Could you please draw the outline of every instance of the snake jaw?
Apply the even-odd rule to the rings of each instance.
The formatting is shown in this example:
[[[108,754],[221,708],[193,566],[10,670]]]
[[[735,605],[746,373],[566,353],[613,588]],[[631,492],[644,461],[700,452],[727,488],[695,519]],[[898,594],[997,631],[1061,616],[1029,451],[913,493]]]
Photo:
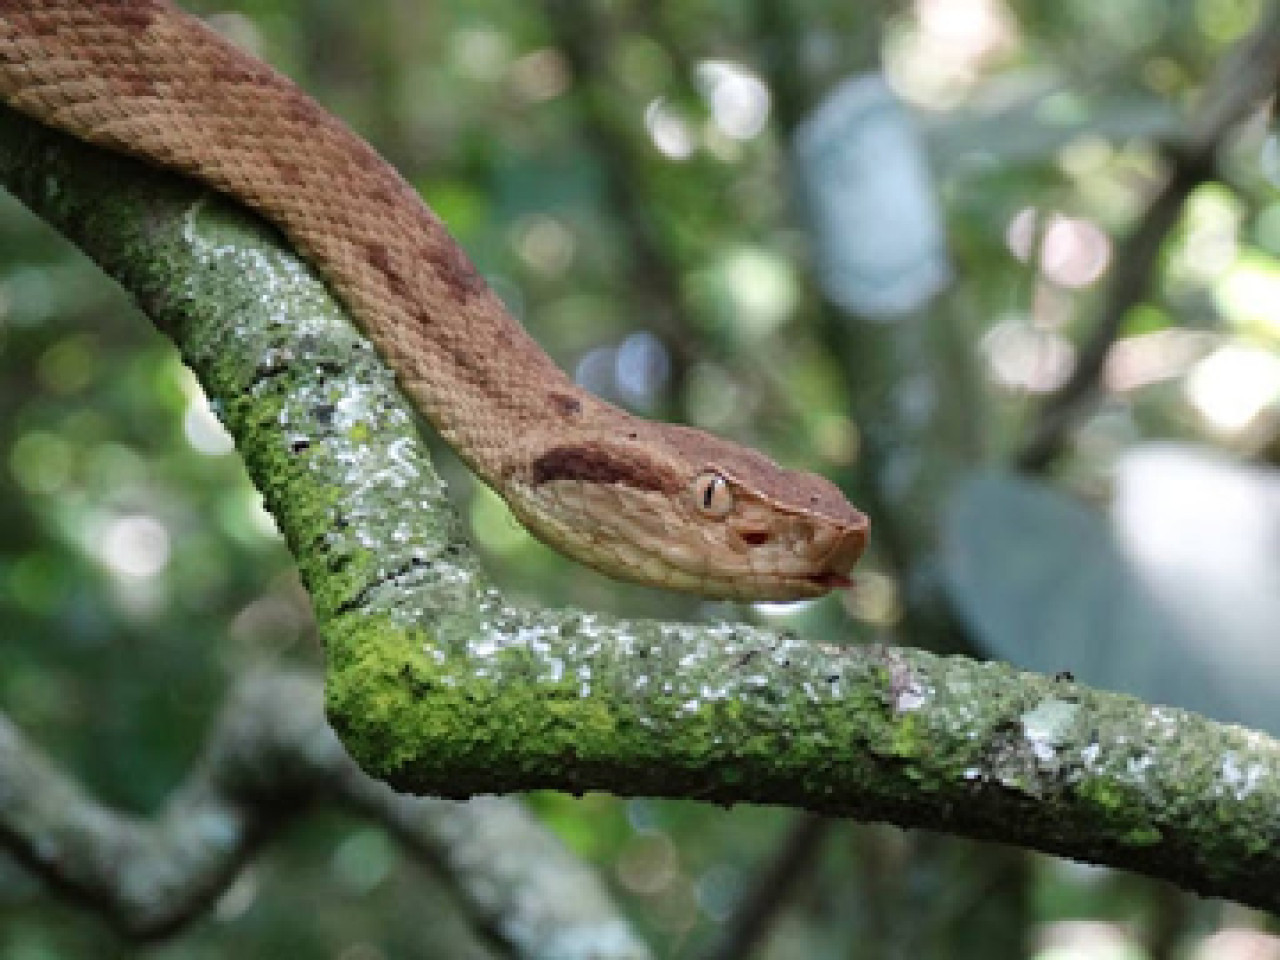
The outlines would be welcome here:
[[[853,579],[846,575],[830,572],[810,576],[809,580],[823,593],[835,590],[847,589],[853,586]]]
[[[820,570],[804,577],[814,587],[814,595],[820,595],[833,590],[850,588],[854,585],[850,573],[864,551],[867,539],[868,525],[864,518],[860,525],[852,525],[842,529],[832,538],[833,542],[820,564]]]

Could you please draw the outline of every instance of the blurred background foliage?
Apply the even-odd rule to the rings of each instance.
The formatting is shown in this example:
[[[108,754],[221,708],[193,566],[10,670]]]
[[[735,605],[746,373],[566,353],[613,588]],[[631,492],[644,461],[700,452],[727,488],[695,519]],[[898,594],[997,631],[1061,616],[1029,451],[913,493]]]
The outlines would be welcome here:
[[[1229,48],[1269,15],[1264,0],[936,0],[843,4],[805,0],[539,0],[190,0],[221,31],[279,66],[376,144],[424,194],[536,338],[588,387],[638,411],[694,423],[757,444],[788,464],[824,471],[865,498],[877,527],[855,594],[806,605],[754,607],[706,603],[611,583],[540,547],[442,450],[447,476],[489,566],[508,594],[543,603],[678,618],[749,617],[849,641],[893,639],[992,655],[1280,731],[1274,696],[1280,514],[1280,142],[1261,116],[1233,131],[1211,173],[1191,189],[1148,277],[1140,278],[1091,407],[1051,463],[1053,486],[966,468],[1011,463],[1105,307],[1119,243],[1138,226],[1175,162],[1165,149]],[[258,665],[322,662],[305,594],[226,437],[170,345],[91,266],[4,195],[0,199],[0,708],[108,804],[154,811],[192,762],[227,686]],[[1280,958],[1260,919],[1130,877],[996,848],[761,809],[716,810],[685,802],[545,795],[531,801],[572,849],[596,865],[660,957],[706,957],[733,932],[754,941],[750,955],[771,958],[985,956]],[[161,946],[131,946],[0,859],[0,957],[330,957],[342,960],[480,956],[429,876],[376,827],[318,813],[272,844],[194,929]],[[820,295],[790,147],[793,131],[842,78],[879,68],[910,112],[929,155],[953,279],[927,306],[895,317],[845,317]],[[964,619],[915,618],[942,586]]]

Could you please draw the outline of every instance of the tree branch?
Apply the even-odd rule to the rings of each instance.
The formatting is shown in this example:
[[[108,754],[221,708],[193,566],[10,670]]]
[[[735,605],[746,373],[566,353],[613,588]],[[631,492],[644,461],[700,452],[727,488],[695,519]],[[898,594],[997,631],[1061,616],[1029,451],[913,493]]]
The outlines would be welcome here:
[[[1106,361],[1130,310],[1146,298],[1165,239],[1179,221],[1185,201],[1196,188],[1218,176],[1216,154],[1222,140],[1269,95],[1274,95],[1280,72],[1280,4],[1272,3],[1256,28],[1223,58],[1183,136],[1168,152],[1170,171],[1133,232],[1116,247],[1103,307],[1068,380],[1045,401],[1030,436],[1017,457],[1018,467],[1028,471],[1042,471],[1057,457],[1071,429],[1096,402]]]
[[[631,280],[629,287],[639,301],[635,315],[655,328],[670,349],[675,368],[674,382],[681,383],[687,370],[698,358],[688,327],[680,324],[679,317],[684,310],[680,271],[667,252],[661,229],[636,187],[644,178],[639,159],[624,124],[598,80],[597,64],[608,55],[607,41],[589,4],[566,3],[561,0],[542,0],[543,21],[571,70],[582,106],[581,132],[589,148],[599,154],[606,201],[618,214]]]
[[[0,181],[78,243],[131,290],[178,344],[226,422],[298,560],[328,647],[328,716],[364,769],[402,789],[460,797],[541,787],[780,804],[991,839],[1145,872],[1209,894],[1280,909],[1280,744],[1264,735],[993,664],[878,647],[844,648],[745,626],[624,621],[576,611],[535,611],[506,605],[479,572],[392,380],[310,274],[283,250],[277,237],[224,203],[161,174],[69,142],[7,112],[0,112]]]
[[[629,290],[638,307],[632,312],[658,334],[669,350],[672,362],[671,382],[680,388],[695,363],[719,346],[710,337],[695,337],[681,319],[692,313],[681,290],[682,272],[644,186],[644,150],[651,148],[642,132],[633,131],[622,111],[625,100],[609,89],[607,64],[619,55],[619,43],[608,18],[591,5],[564,0],[541,0],[543,19],[552,40],[569,65],[581,105],[579,130],[588,146],[599,156],[606,201],[615,211],[630,268]],[[735,370],[765,396],[761,408],[775,412],[782,423],[797,416],[796,403],[787,391],[780,389],[768,366],[747,362],[747,358],[716,357],[734,363]]]
[[[831,828],[832,820],[801,813],[795,817],[778,846],[753,881],[720,938],[705,956],[705,960],[736,960],[753,955],[755,948],[769,932],[774,922],[792,894],[794,885],[809,872]]]
[[[155,821],[142,820],[102,807],[30,745],[6,719],[0,721],[0,844],[58,889],[100,913],[125,934],[142,940],[168,935],[195,919],[230,885],[254,850],[319,801],[337,802],[385,826],[415,856],[439,869],[469,921],[490,939],[523,958],[610,958],[640,960],[649,957],[589,870],[575,860],[517,802],[485,797],[465,804],[399,795],[360,772],[323,719],[321,686],[306,675],[275,673],[248,678],[229,698],[199,764]]]

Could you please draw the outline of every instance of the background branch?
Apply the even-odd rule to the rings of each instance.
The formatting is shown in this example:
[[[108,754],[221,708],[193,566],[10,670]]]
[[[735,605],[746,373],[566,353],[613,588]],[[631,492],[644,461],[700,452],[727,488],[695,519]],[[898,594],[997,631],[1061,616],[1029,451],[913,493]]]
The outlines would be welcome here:
[[[1280,75],[1280,5],[1272,4],[1255,29],[1222,60],[1182,138],[1166,151],[1169,171],[1133,232],[1117,245],[1102,309],[1080,352],[1071,376],[1042,406],[1035,425],[1016,460],[1024,471],[1044,470],[1060,452],[1072,427],[1092,408],[1098,396],[1106,361],[1130,310],[1147,297],[1165,239],[1179,221],[1185,201],[1197,187],[1218,177],[1217,153],[1224,139],[1261,104],[1262,99],[1275,94]]]
[[[626,126],[598,78],[598,64],[610,54],[609,40],[590,5],[569,4],[561,0],[542,0],[544,23],[571,70],[582,105],[583,121],[580,128],[588,145],[598,156],[606,199],[622,225],[626,259],[632,278],[627,288],[634,290],[639,301],[634,312],[639,322],[654,328],[669,348],[673,362],[673,380],[678,386],[700,355],[691,340],[689,326],[680,322],[684,307],[679,266],[668,253],[659,225],[638,188],[646,177]]]
[[[830,831],[832,821],[804,813],[795,816],[770,860],[756,876],[719,941],[706,955],[706,960],[738,960],[752,955],[753,950],[768,933],[773,923],[784,907],[797,881],[809,872]]]
[[[654,208],[652,192],[646,188],[645,169],[654,149],[637,120],[630,98],[610,82],[609,63],[623,56],[617,24],[594,4],[577,4],[559,0],[540,0],[546,26],[576,80],[574,88],[581,103],[580,133],[597,155],[607,201],[620,227],[631,275],[628,289],[634,291],[636,321],[655,330],[669,350],[672,362],[671,383],[678,395],[696,364],[710,357],[726,364],[762,394],[761,412],[781,424],[793,427],[802,414],[793,396],[780,384],[768,364],[762,364],[745,355],[727,352],[721,336],[693,334],[688,318],[695,313],[684,292],[681,261]],[[681,83],[688,87],[693,82],[679,53],[667,46],[665,51],[677,68]],[[642,12],[650,32],[661,34],[649,11]]]
[[[482,797],[465,804],[400,795],[359,771],[324,720],[321,684],[302,674],[271,673],[250,677],[229,697],[198,765],[155,820],[141,819],[100,806],[0,716],[0,843],[43,879],[96,911],[126,935],[144,940],[170,934],[202,915],[234,880],[254,852],[319,802],[334,802],[386,827],[417,858],[438,869],[468,921],[503,953],[528,958],[611,958],[640,960],[650,955],[622,919],[590,869],[574,859],[515,800]]]

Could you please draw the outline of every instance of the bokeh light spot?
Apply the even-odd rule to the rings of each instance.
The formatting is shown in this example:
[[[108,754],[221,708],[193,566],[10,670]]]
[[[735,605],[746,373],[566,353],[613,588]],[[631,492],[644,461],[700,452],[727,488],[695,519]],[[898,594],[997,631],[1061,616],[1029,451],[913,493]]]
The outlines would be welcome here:
[[[725,135],[738,140],[752,139],[763,131],[769,117],[770,99],[768,89],[758,77],[741,65],[726,61],[712,60],[698,64],[695,75],[698,84],[709,104],[714,122]]]
[[[638,835],[629,840],[619,856],[615,868],[620,883],[631,892],[644,895],[654,895],[668,887],[679,874],[675,847],[667,834],[660,832],[646,832]]]
[[[991,375],[996,382],[1004,386],[1040,393],[1052,391],[1063,383],[1074,364],[1075,351],[1070,342],[1057,333],[1036,328],[1024,322],[1009,320],[996,325],[983,338],[982,345]]]
[[[546,277],[554,277],[563,273],[572,263],[576,245],[573,233],[558,219],[544,215],[536,215],[528,218],[517,226],[515,246],[522,260],[534,271]]]
[[[1222,433],[1233,434],[1244,430],[1264,409],[1280,400],[1280,357],[1260,349],[1230,344],[1217,350],[1197,363],[1185,381],[1186,395],[1211,427]]]
[[[397,858],[397,851],[384,832],[378,829],[360,829],[342,841],[334,852],[331,863],[334,876],[344,887],[356,894],[369,893],[382,883],[394,868]]]
[[[196,451],[208,456],[221,456],[233,452],[235,448],[234,440],[201,396],[190,399],[183,420],[183,430],[188,443]]]
[[[13,445],[10,452],[10,469],[16,481],[27,492],[35,494],[51,494],[63,489],[68,479],[73,459],[71,447],[61,436],[41,431],[32,431],[21,436]]]
[[[96,552],[100,560],[119,576],[143,579],[153,577],[164,569],[170,558],[170,537],[164,525],[155,518],[144,515],[114,517],[103,524],[96,538]]]
[[[662,96],[650,102],[645,113],[645,126],[655,147],[668,158],[679,160],[687,159],[693,152],[695,146],[692,128],[687,118],[678,112]]]
[[[79,392],[92,382],[99,362],[94,341],[87,335],[77,335],[62,339],[43,354],[38,363],[38,372],[41,379],[51,392],[67,395]]]

